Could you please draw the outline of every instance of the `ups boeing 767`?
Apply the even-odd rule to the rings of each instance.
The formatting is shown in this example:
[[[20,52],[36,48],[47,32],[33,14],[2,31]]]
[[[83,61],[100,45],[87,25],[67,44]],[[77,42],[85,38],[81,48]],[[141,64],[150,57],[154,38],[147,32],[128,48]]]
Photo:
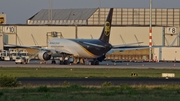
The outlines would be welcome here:
[[[51,58],[52,54],[62,54],[62,60],[60,60],[60,64],[67,64],[68,60],[65,60],[66,57],[70,57],[71,56],[75,58],[92,59],[91,64],[94,65],[94,64],[97,65],[99,64],[99,61],[101,61],[105,59],[105,56],[108,51],[114,47],[109,43],[109,39],[110,35],[112,18],[113,13],[113,9],[112,7],[109,11],[109,13],[103,29],[101,35],[99,39],[65,39],[57,38],[50,40],[48,44],[48,48],[41,51],[40,52],[38,55],[40,60],[48,60]]]
[[[87,59],[91,59],[91,64],[94,65],[98,65],[101,60],[102,62],[105,58],[106,53],[111,50],[114,49],[121,48],[118,46],[114,46],[109,43],[110,34],[111,30],[111,25],[113,12],[113,8],[110,8],[108,16],[106,20],[101,34],[99,38],[100,39],[69,39],[55,38],[51,40],[48,42],[48,46],[45,50],[45,48],[36,48],[40,50],[40,51],[38,54],[39,59],[45,61],[50,60],[51,58],[54,54],[58,54],[62,56],[61,61],[60,59],[60,64],[68,64],[69,62],[67,58],[71,57],[76,58]],[[27,46],[26,48],[31,48]],[[20,46],[18,47],[22,47],[24,46]],[[32,47],[35,48],[37,47]],[[138,48],[137,46],[136,48]]]

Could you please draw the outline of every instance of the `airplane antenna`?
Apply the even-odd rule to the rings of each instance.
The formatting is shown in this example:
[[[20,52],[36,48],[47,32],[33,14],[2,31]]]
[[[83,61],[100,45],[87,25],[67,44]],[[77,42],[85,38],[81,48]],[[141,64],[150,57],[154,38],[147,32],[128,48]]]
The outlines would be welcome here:
[[[122,36],[120,34],[121,41],[122,39],[123,44],[126,44]]]
[[[38,44],[33,35],[31,34],[33,40],[35,45],[39,45]]]

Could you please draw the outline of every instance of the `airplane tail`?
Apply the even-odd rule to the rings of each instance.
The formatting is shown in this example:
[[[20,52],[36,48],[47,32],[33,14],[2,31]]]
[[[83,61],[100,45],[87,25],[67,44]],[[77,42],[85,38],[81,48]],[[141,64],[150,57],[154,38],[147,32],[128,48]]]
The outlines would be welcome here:
[[[104,26],[100,37],[99,40],[101,40],[101,41],[109,43],[110,32],[111,30],[111,25],[113,12],[113,8],[110,8],[109,13]]]

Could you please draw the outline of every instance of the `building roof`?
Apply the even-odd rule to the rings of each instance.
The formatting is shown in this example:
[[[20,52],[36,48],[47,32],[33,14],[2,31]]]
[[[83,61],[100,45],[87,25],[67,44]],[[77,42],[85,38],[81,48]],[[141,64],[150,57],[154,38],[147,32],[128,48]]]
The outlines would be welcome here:
[[[96,8],[82,8],[77,9],[52,9],[52,18],[50,19],[57,20],[86,20],[92,16],[90,15],[94,15],[92,14],[98,9]],[[50,18],[51,11],[48,9],[43,9],[41,10],[37,13],[28,19],[29,20],[49,20]]]
[[[103,25],[106,20],[106,18],[110,8],[82,8],[78,9],[53,9],[51,15],[50,10],[46,9],[43,9],[27,20],[27,24],[32,25],[45,25],[43,24],[61,25]],[[115,8],[113,12],[112,25],[129,25],[134,26],[132,25],[143,26],[141,25],[146,26],[150,24],[149,9],[147,8]],[[180,9],[174,9],[176,8],[169,9],[171,8],[166,9],[154,8],[156,9],[152,9],[152,25],[159,26],[180,26]],[[52,17],[49,16],[52,15]]]

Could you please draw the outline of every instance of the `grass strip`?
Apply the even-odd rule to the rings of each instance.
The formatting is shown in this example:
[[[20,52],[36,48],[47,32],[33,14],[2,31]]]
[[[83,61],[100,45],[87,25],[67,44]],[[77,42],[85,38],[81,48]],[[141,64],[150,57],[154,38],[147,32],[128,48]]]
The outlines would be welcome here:
[[[58,87],[48,87],[46,86],[34,87],[10,88],[1,88],[0,91],[0,101],[50,101],[59,101],[61,98],[61,101],[85,101],[83,100],[90,101],[120,101],[169,101],[179,101],[180,99],[180,86],[178,85],[174,85],[154,86],[145,86],[147,85],[138,86],[120,85],[115,87],[111,85],[112,86],[90,87],[84,87],[77,85],[71,85],[67,87],[60,86]]]
[[[97,78],[107,78],[118,77],[116,78],[123,77],[131,77],[131,73],[137,73],[138,75],[138,77],[158,78],[162,77],[162,73],[174,73],[176,78],[180,78],[180,71],[176,69],[125,69],[107,68],[70,68],[22,68],[18,67],[6,68],[1,67],[0,70],[0,74],[9,75],[10,75],[14,77],[35,77],[50,78],[59,77],[76,78],[82,78],[86,77],[93,78],[99,77]]]

